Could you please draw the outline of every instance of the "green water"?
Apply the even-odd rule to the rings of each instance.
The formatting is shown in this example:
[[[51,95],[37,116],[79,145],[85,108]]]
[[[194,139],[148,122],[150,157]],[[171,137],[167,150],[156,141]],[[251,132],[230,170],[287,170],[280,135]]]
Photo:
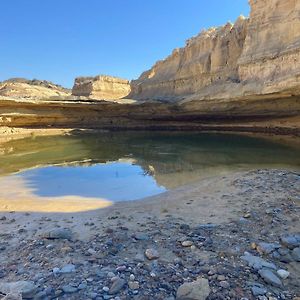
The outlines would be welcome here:
[[[293,143],[279,142],[268,138],[249,137],[244,135],[228,134],[176,132],[112,132],[94,134],[27,138],[13,141],[0,145],[0,180],[13,174],[24,179],[27,185],[34,188],[37,195],[48,197],[54,196],[77,195],[87,197],[100,197],[114,201],[132,200],[158,194],[172,188],[196,181],[204,177],[225,174],[232,171],[259,168],[284,168],[300,170],[300,148]]]

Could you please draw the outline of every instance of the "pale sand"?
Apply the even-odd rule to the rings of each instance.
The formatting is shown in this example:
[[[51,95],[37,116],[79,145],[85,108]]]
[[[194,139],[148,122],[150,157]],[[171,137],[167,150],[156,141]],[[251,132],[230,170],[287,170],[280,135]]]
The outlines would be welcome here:
[[[150,219],[164,219],[168,215],[179,218],[189,224],[215,223],[220,224],[240,217],[243,213],[241,208],[248,200],[244,197],[239,197],[239,193],[248,188],[247,186],[242,189],[233,186],[233,181],[245,175],[249,172],[239,172],[222,176],[217,176],[201,180],[201,181],[166,192],[157,196],[151,197],[136,201],[112,203],[103,199],[88,199],[76,197],[43,198],[34,195],[33,191],[27,188],[19,181],[1,183],[0,216],[6,216],[8,221],[2,224],[2,232],[17,234],[18,229],[26,226],[26,237],[37,236],[41,233],[56,226],[69,227],[75,232],[77,239],[89,239],[91,235],[96,233],[91,227],[84,225],[90,222],[94,223],[99,233],[117,226],[125,226],[134,230]],[[51,221],[44,221],[49,217]],[[261,196],[258,191],[257,197]],[[8,222],[13,218],[13,222]]]

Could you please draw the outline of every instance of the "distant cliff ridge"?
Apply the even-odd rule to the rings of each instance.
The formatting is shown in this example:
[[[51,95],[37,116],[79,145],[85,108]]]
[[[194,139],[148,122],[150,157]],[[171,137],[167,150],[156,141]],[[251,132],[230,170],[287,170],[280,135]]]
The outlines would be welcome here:
[[[131,89],[129,81],[121,78],[103,75],[93,77],[80,77],[76,78],[72,91],[72,95],[77,96],[83,96],[92,98],[97,99],[103,99],[107,100],[112,99],[119,99],[124,97],[129,94]]]

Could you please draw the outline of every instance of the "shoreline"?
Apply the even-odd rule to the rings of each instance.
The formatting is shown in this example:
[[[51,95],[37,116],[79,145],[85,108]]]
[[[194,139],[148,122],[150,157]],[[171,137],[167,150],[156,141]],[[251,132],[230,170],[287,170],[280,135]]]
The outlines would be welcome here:
[[[296,137],[300,137],[300,128],[294,124],[291,126],[283,127],[266,125],[264,126],[258,126],[254,124],[248,125],[230,125],[232,126],[216,125],[208,126],[208,125],[168,127],[167,128],[158,126],[144,127],[129,127],[125,126],[121,127],[102,127],[98,128],[78,127],[71,128],[65,127],[50,128],[38,127],[16,127],[0,126],[0,143],[2,143],[14,139],[39,136],[61,135],[72,134],[89,134],[113,131],[147,131],[182,132],[186,131],[195,132],[209,132],[237,134],[242,134],[256,136],[274,137],[278,136],[283,138]]]
[[[104,208],[87,211],[66,213],[54,213],[23,211],[18,212],[18,205],[14,206],[14,201],[1,200],[0,219],[2,231],[0,244],[1,252],[0,265],[2,266],[0,284],[10,282],[22,281],[30,282],[34,287],[34,295],[45,296],[37,299],[107,299],[138,299],[175,299],[178,287],[186,282],[195,282],[199,276],[207,280],[210,296],[206,299],[217,299],[221,295],[230,299],[258,299],[253,294],[260,290],[261,296],[268,295],[277,299],[297,299],[300,295],[300,264],[295,256],[300,243],[290,247],[286,245],[282,237],[300,234],[300,201],[299,197],[300,185],[299,173],[282,170],[255,170],[212,177],[170,191],[157,196],[130,202],[120,202]],[[262,276],[262,269],[255,269],[242,258],[245,251],[258,258],[275,265],[277,270],[271,270],[283,285],[275,285]],[[287,279],[283,279],[275,272],[282,268],[290,273]],[[147,248],[159,256],[150,259],[144,255]],[[63,236],[52,237],[58,228]],[[119,283],[118,289],[114,290],[115,281]]]

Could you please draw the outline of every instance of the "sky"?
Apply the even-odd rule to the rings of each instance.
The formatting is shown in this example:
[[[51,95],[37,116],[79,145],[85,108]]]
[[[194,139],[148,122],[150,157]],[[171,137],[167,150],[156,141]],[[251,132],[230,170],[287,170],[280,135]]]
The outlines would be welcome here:
[[[126,78],[130,80],[136,78],[144,71],[150,68],[156,61],[164,58],[170,54],[174,48],[183,47],[187,39],[197,34],[203,29],[224,24],[228,21],[234,22],[240,14],[249,16],[249,6],[247,0],[150,0],[146,1],[140,0],[2,0],[0,12],[0,81],[14,77],[32,78],[49,80],[67,87],[72,87],[74,78],[80,76],[94,76],[100,74],[104,74]]]

